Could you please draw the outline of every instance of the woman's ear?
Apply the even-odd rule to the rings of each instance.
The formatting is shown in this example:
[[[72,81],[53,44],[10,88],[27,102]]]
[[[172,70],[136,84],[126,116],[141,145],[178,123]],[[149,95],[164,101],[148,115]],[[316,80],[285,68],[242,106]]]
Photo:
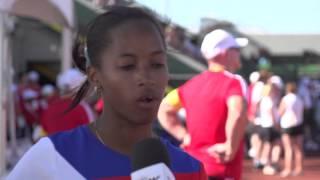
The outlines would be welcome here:
[[[92,84],[94,87],[101,86],[101,84],[99,80],[99,74],[96,68],[91,66],[90,65],[87,69],[87,73],[88,79],[91,85]]]

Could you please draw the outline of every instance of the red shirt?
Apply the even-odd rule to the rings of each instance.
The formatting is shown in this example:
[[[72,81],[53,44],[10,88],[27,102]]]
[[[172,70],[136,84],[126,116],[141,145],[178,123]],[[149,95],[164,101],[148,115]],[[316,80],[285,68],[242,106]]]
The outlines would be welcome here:
[[[40,88],[37,86],[22,86],[22,85],[18,87],[17,94],[17,101],[18,115],[23,115],[27,124],[30,126],[33,124],[38,123],[39,123],[39,121],[41,110],[39,102],[40,102]],[[23,97],[23,93],[28,90],[30,90],[36,93],[36,97],[34,97],[31,101],[27,102]],[[33,106],[33,103],[37,104],[35,105],[37,106]]]
[[[237,76],[226,71],[215,72],[206,71],[195,77],[178,89],[179,97],[183,106],[186,110],[187,115],[186,123],[188,131],[191,136],[191,144],[185,150],[195,157],[203,163],[206,171],[209,176],[229,177],[233,177],[237,180],[241,178],[242,160],[242,144],[240,147],[236,155],[234,160],[227,164],[220,164],[206,152],[208,147],[218,143],[222,143],[226,141],[225,130],[227,115],[227,100],[230,96],[237,95],[245,97],[245,82]]]
[[[84,103],[80,103],[80,104],[70,111],[66,113],[65,111],[68,109],[73,99],[69,98],[58,98],[53,101],[54,102],[49,103],[48,107],[42,114],[41,120],[41,124],[43,128],[48,135],[62,131],[69,130],[88,123],[93,120],[93,114],[88,104]]]

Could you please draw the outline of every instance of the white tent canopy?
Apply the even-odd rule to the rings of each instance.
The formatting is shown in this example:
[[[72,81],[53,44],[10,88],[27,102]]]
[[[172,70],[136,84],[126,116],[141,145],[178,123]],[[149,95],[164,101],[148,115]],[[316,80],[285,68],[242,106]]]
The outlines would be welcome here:
[[[0,0],[0,11],[6,12],[10,14],[26,17],[30,17],[38,19],[47,23],[61,24],[68,27],[72,27],[74,23],[73,12],[69,10],[73,7],[73,0]]]

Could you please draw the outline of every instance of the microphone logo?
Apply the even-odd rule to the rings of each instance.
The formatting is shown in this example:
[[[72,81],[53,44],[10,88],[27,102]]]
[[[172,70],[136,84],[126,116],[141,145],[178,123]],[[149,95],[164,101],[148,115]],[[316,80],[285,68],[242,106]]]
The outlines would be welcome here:
[[[150,178],[146,177],[141,177],[141,179],[139,180],[160,180],[160,176],[158,175],[154,177],[148,177]],[[169,179],[169,178],[168,177],[168,179]]]

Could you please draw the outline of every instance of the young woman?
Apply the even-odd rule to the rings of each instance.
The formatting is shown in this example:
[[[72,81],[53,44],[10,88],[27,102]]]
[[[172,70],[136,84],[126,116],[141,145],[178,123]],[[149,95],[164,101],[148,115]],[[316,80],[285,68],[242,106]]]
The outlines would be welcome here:
[[[89,27],[84,44],[75,46],[74,53],[74,59],[79,68],[87,74],[88,78],[77,94],[73,106],[80,102],[91,86],[95,87],[102,98],[104,102],[103,112],[99,118],[89,125],[82,126],[73,130],[56,134],[42,139],[33,147],[26,154],[10,174],[8,179],[114,179],[129,180],[131,171],[130,157],[133,147],[137,142],[154,136],[151,129],[152,121],[156,119],[157,112],[168,80],[168,72],[166,58],[166,47],[162,30],[155,18],[147,12],[138,8],[120,7],[112,7],[105,13],[96,18]],[[170,144],[162,140],[171,160],[171,166],[169,167],[177,179],[206,179],[202,166],[198,161]]]
[[[302,127],[303,119],[303,103],[301,99],[297,96],[296,91],[296,87],[295,83],[287,83],[286,88],[286,95],[282,98],[279,109],[279,112],[281,116],[280,124],[282,129],[282,140],[284,148],[284,152],[285,156],[284,161],[284,168],[282,172],[281,171],[281,176],[285,177],[291,175],[298,175],[302,173],[303,167],[302,163],[303,159],[302,143],[303,133],[303,125]],[[294,169],[292,168],[294,163]],[[293,159],[295,160],[293,164]]]
[[[280,157],[275,154],[280,154],[280,149],[278,140],[280,136],[276,128],[278,116],[277,111],[277,101],[279,92],[279,88],[273,82],[268,82],[265,86],[263,96],[261,100],[259,109],[260,113],[260,122],[261,128],[259,134],[262,141],[262,145],[260,161],[264,166],[262,173],[268,175],[272,175],[276,173],[276,164],[279,159],[275,157]],[[275,149],[273,148],[278,147]]]

